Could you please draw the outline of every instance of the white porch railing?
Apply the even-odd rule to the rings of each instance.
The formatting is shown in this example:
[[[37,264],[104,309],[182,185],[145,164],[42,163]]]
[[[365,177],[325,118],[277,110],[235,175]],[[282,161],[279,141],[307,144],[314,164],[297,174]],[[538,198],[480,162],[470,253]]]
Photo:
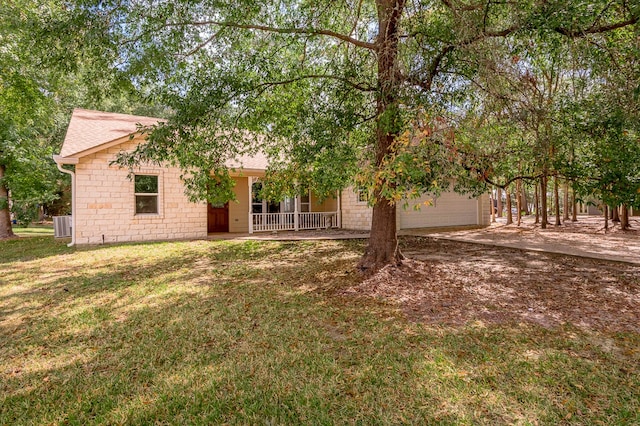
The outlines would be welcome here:
[[[325,229],[330,228],[337,227],[337,212],[306,212],[304,213],[299,213],[299,229],[305,230],[312,229]]]
[[[262,213],[258,214],[254,213],[251,214],[251,225],[250,232],[273,231],[324,229],[338,227],[337,212],[307,212],[303,213],[297,213],[297,218],[295,213]]]
[[[293,229],[294,225],[294,213],[263,213],[261,214],[252,214],[253,231],[276,231]]]

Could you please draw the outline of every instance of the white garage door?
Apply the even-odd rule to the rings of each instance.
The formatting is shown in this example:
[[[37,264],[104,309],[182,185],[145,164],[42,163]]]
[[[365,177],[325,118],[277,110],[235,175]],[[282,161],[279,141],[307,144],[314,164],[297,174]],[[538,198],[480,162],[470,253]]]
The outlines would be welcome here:
[[[426,195],[419,199],[411,200],[407,208],[399,207],[400,225],[400,229],[428,227],[471,225],[477,224],[477,199],[451,192],[443,193],[437,198]],[[425,206],[424,201],[432,200],[433,205]],[[420,210],[415,210],[414,205],[421,205]]]

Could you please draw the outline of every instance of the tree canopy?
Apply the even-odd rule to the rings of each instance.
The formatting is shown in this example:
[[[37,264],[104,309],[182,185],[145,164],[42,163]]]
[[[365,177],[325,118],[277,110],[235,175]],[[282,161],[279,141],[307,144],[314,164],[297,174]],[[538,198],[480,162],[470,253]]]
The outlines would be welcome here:
[[[270,2],[240,1],[152,1],[80,0],[58,10],[62,18],[46,25],[45,37],[59,33],[55,45],[68,47],[68,53],[55,48],[46,56],[66,58],[73,69],[90,80],[127,85],[153,104],[167,107],[169,121],[153,129],[148,143],[118,159],[124,167],[147,161],[173,164],[182,167],[187,190],[192,199],[227,200],[233,197],[226,159],[263,150],[272,160],[262,189],[275,198],[310,188],[324,196],[352,184],[368,192],[373,211],[370,244],[360,265],[365,270],[401,260],[395,229],[397,204],[427,192],[437,193],[456,181],[458,190],[479,193],[498,181],[503,186],[517,178],[575,173],[583,151],[574,147],[576,130],[592,136],[594,151],[607,138],[615,145],[624,138],[632,152],[636,134],[628,128],[635,115],[625,107],[598,112],[609,123],[603,140],[603,129],[584,121],[579,127],[571,117],[572,108],[586,111],[612,87],[619,89],[626,84],[637,96],[637,47],[640,6],[623,0],[501,2],[446,0],[282,0]],[[591,161],[590,167],[605,176],[605,168]],[[564,167],[570,152],[572,167]],[[36,87],[40,99],[47,93]]]
[[[471,89],[480,78],[498,70],[494,66],[511,62],[512,77],[524,84],[529,68],[552,73],[552,59],[570,40],[581,39],[598,44],[606,34],[637,26],[640,8],[625,1],[554,1],[492,2],[376,0],[324,1],[285,0],[274,2],[238,1],[231,3],[204,0],[200,1],[82,3],[83,9],[106,29],[122,59],[119,66],[136,76],[136,81],[160,83],[152,94],[175,112],[167,124],[153,131],[150,142],[119,161],[129,165],[142,161],[170,161],[188,172],[187,187],[194,198],[217,198],[216,187],[230,195],[225,160],[238,154],[265,150],[273,159],[268,181],[280,192],[295,192],[297,181],[325,195],[352,182],[368,190],[374,210],[370,244],[360,266],[370,268],[400,260],[395,233],[395,204],[403,199],[447,187],[452,176],[450,157],[453,125],[469,110]],[[551,144],[552,117],[538,117],[536,126],[548,133],[536,140],[537,144]],[[520,128],[529,130],[534,116],[549,107],[549,103],[521,113]],[[549,167],[544,150],[538,150],[543,170]],[[478,165],[463,164],[466,170],[479,171]],[[502,117],[495,122],[507,129],[503,122],[514,117]],[[504,86],[503,97],[514,87]],[[530,89],[539,90],[541,85],[531,84]]]
[[[17,0],[0,4],[0,125],[0,239],[13,236],[10,208],[18,219],[24,214],[27,220],[35,211],[35,207],[56,199],[67,178],[59,173],[52,159],[52,154],[58,151],[73,107],[81,107],[137,113],[156,113],[159,109],[151,102],[142,103],[144,86],[134,86],[130,79],[114,67],[117,63],[116,52],[110,47],[111,40],[96,28],[88,28],[89,15],[80,8],[55,0],[45,1]]]
[[[47,71],[41,69],[31,31],[25,23],[33,19],[35,11],[28,2],[3,3],[0,7],[0,14],[4,17],[0,23],[0,104],[0,238],[13,236],[9,211],[9,193],[13,195],[14,201],[34,201],[43,202],[52,199],[55,179],[49,171],[46,158],[51,155],[51,148],[41,136],[52,122],[49,112],[53,101],[51,96],[52,90],[47,79]]]

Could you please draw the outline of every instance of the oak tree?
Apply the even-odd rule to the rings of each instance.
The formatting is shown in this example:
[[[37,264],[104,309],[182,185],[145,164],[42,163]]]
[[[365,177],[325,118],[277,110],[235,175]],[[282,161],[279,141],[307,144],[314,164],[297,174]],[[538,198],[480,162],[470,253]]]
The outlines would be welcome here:
[[[252,0],[225,1],[119,1],[78,1],[78,10],[92,21],[122,58],[117,67],[130,73],[137,83],[151,82],[162,83],[151,95],[175,111],[167,123],[154,128],[148,143],[119,159],[123,166],[143,161],[169,162],[183,167],[187,192],[195,199],[233,198],[225,160],[239,154],[266,151],[274,161],[270,175],[282,191],[295,191],[301,181],[323,195],[355,182],[368,192],[373,214],[369,244],[359,266],[370,271],[386,264],[402,262],[396,235],[396,204],[404,199],[446,187],[451,176],[442,147],[451,139],[451,124],[437,120],[464,104],[465,89],[485,62],[495,40],[515,41],[552,33],[567,38],[586,36],[637,24],[640,9],[623,1],[564,2],[531,0],[515,2],[440,0],[288,0],[257,2]]]

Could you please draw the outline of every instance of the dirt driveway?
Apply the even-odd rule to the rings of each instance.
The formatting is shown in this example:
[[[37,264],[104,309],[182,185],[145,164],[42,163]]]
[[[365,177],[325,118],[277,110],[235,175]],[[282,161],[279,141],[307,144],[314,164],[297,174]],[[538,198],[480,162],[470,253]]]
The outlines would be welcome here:
[[[437,230],[421,229],[401,231],[405,235],[426,235],[436,238],[450,239],[456,241],[465,241],[552,253],[567,254],[598,259],[610,260],[634,263],[640,265],[640,217],[633,217],[631,221],[632,229],[623,232],[619,226],[610,222],[609,229],[605,231],[603,218],[594,216],[581,216],[577,222],[568,221],[559,226],[550,225],[545,229],[534,223],[534,217],[526,217],[520,226],[512,225],[506,226],[504,218],[488,228],[478,229],[455,230],[442,232]]]
[[[640,332],[640,264],[623,263],[594,258],[601,252],[615,258],[623,254],[635,259],[640,255],[640,235],[637,230],[624,232],[615,229],[606,234],[600,229],[596,220],[584,219],[579,222],[542,230],[528,223],[521,228],[496,225],[484,230],[433,234],[424,237],[408,236],[401,237],[401,246],[404,254],[409,258],[401,268],[388,267],[359,284],[346,290],[346,294],[370,296],[383,299],[398,306],[410,318],[416,321],[449,325],[458,325],[475,321],[479,323],[535,323],[549,328],[568,324],[587,330]],[[596,254],[591,258],[536,251],[552,245],[576,249],[587,247]],[[510,239],[513,244],[524,241],[537,244],[534,250],[523,250],[489,244]],[[481,244],[457,241],[463,237],[462,233],[481,235],[485,241]]]

